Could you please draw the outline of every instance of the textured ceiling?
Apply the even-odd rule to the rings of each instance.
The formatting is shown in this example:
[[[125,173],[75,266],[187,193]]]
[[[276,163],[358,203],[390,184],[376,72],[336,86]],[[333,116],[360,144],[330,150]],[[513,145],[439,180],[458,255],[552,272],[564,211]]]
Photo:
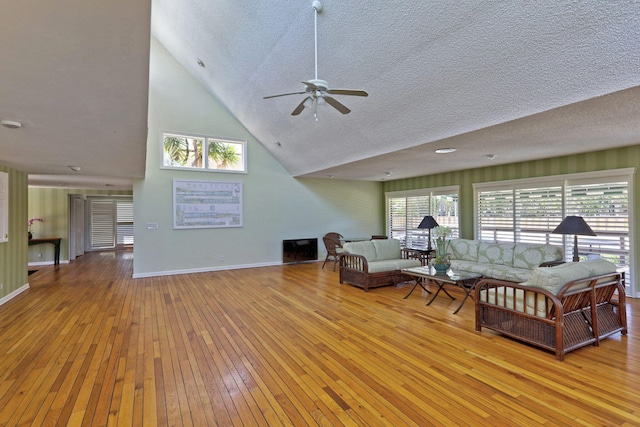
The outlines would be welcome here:
[[[289,115],[305,94],[264,100],[264,96],[305,90],[301,82],[314,78],[314,11],[311,1],[287,0],[268,2],[194,0],[189,3],[155,0],[152,18],[152,33],[193,75],[215,94],[293,175],[373,180],[388,179],[386,172],[392,172],[391,179],[566,154],[640,143],[638,90],[624,91],[640,85],[640,2],[563,1],[521,2],[480,2],[476,1],[392,3],[387,1],[322,1],[324,9],[318,16],[318,77],[328,81],[332,88],[365,89],[369,98],[335,96],[353,111],[344,116],[326,104],[319,109],[317,123],[308,109],[296,117]],[[444,145],[459,148],[453,155],[436,157],[433,150]],[[205,62],[206,68],[197,66],[197,58]],[[497,154],[490,163],[486,154]]]
[[[640,65],[640,1],[546,0],[536,2],[444,1],[407,2],[323,0],[324,11],[318,15],[318,76],[333,88],[364,89],[370,97],[335,96],[353,111],[344,116],[326,104],[319,109],[317,123],[308,109],[295,118],[289,114],[304,96],[299,95],[263,100],[264,96],[305,90],[302,82],[314,78],[314,12],[311,0],[189,0],[152,0],[148,0],[99,2],[23,0],[4,4],[0,19],[0,48],[5,57],[0,66],[0,119],[19,120],[26,125],[17,131],[0,128],[0,163],[30,173],[30,184],[128,187],[133,178],[144,177],[147,124],[148,67],[150,32],[214,95],[222,102],[293,175],[371,180],[391,179],[547,157],[640,143],[639,105]],[[458,147],[457,153],[437,157],[432,150],[445,146]],[[83,167],[69,178],[69,165]]]
[[[0,163],[29,173],[29,184],[97,188],[131,188],[132,179],[144,177],[146,151],[149,53],[151,10],[150,0],[112,0],[108,2],[73,0],[54,2],[37,0],[4,1],[0,15],[0,48],[3,58],[0,64],[0,118],[23,122],[23,128],[12,130],[0,126]],[[71,172],[70,165],[82,167],[79,172]]]

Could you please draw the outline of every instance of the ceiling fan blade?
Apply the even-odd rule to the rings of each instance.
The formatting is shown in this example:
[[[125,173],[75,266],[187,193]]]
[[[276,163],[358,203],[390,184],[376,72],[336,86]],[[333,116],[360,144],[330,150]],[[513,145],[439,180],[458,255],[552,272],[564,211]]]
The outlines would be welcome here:
[[[349,114],[351,110],[333,98],[328,96],[323,96],[323,97],[328,104],[332,106],[336,109],[343,114]]]
[[[292,116],[296,116],[298,115],[304,110],[306,101],[312,97],[308,96],[295,108],[291,114]]]
[[[358,96],[367,97],[368,95],[367,91],[359,90],[358,90],[336,89],[329,89],[326,93],[340,95]]]
[[[263,99],[267,99],[279,97],[292,95],[296,95],[308,93],[305,91],[301,92],[297,92],[281,94],[277,95],[267,96],[263,97]]]

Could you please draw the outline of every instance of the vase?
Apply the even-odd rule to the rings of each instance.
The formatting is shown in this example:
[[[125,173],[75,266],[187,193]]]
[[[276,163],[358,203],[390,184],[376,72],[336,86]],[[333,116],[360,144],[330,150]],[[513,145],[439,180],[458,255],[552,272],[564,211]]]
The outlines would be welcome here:
[[[31,233],[29,230],[28,234],[28,238],[30,241],[33,237],[32,231]]]
[[[445,263],[435,264],[434,262],[433,266],[437,273],[440,274],[445,274],[448,269],[450,268],[451,264],[449,263]]]

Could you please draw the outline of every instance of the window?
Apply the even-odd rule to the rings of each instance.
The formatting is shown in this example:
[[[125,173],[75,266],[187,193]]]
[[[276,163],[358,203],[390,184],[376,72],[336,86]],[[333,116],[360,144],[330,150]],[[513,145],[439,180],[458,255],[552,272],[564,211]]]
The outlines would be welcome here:
[[[431,215],[442,226],[449,226],[453,231],[453,237],[457,237],[459,233],[458,198],[459,186],[436,189],[426,189],[403,192],[386,193],[387,217],[387,236],[400,240],[402,246],[418,248],[426,248],[428,244],[429,229],[417,229],[424,216]]]
[[[88,229],[86,246],[88,251],[102,250],[120,248],[126,245],[133,245],[133,200],[128,198],[122,198],[112,199],[107,197],[93,196],[88,197]]]
[[[580,259],[585,260],[592,257],[601,257],[617,264],[620,270],[629,271],[630,265],[631,232],[629,219],[632,202],[630,198],[634,169],[616,170],[545,178],[492,183],[474,184],[476,203],[476,234],[479,239],[498,242],[520,242],[565,245],[565,259],[573,259],[573,235],[566,236],[552,233],[564,217],[571,215],[582,216],[597,236],[578,236],[578,248]],[[627,276],[627,285],[632,281]]]
[[[209,137],[184,135],[164,133],[162,141],[163,147],[162,168],[175,168],[208,171],[246,172],[246,142],[220,139]]]

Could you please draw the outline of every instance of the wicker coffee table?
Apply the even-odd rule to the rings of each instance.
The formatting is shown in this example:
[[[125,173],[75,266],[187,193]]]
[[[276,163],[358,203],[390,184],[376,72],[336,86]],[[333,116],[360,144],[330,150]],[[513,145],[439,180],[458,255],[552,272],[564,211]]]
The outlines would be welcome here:
[[[440,292],[442,291],[453,300],[456,299],[450,295],[444,287],[446,285],[454,285],[459,287],[465,291],[465,295],[461,303],[453,314],[457,314],[473,291],[478,281],[482,276],[481,274],[459,270],[457,271],[449,270],[445,273],[439,273],[431,266],[420,267],[402,269],[402,273],[414,277],[416,282],[410,291],[404,298],[406,299],[419,284],[427,292],[429,291],[424,287],[423,282],[427,280],[437,285],[438,289],[426,304],[429,305],[433,302]]]

